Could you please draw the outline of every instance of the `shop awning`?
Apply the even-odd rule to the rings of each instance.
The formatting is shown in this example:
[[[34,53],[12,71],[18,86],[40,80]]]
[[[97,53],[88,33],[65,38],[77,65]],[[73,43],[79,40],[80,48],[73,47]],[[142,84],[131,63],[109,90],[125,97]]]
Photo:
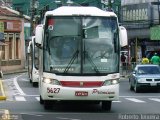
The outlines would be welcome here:
[[[160,40],[160,26],[159,25],[157,26],[151,27],[150,30],[150,39],[153,40]]]

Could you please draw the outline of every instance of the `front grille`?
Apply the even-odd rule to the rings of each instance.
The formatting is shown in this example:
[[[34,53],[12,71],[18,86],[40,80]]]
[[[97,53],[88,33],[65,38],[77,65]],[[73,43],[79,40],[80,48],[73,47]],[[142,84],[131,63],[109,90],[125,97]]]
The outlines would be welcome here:
[[[60,81],[62,86],[67,87],[101,87],[103,83],[102,81]]]
[[[160,79],[154,79],[154,81],[160,81]]]
[[[152,79],[146,79],[146,81],[152,81]]]

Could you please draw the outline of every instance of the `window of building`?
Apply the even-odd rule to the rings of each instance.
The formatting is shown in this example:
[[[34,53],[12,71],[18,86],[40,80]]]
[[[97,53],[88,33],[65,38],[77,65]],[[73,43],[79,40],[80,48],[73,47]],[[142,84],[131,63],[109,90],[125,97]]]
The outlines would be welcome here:
[[[15,49],[14,47],[15,55],[15,59],[19,59],[20,57],[20,52],[19,54],[20,50],[20,34],[18,33],[16,34],[15,35]]]
[[[2,46],[2,51],[4,51],[2,56],[2,60],[10,60],[8,59],[12,60],[16,59],[20,59],[20,51],[21,53],[20,49],[21,51],[20,44],[21,46],[20,37],[20,33],[5,33],[4,36],[5,40],[5,44],[6,44],[8,45]]]
[[[9,54],[9,59],[14,59],[14,49],[13,51],[14,45],[14,34],[13,33],[9,33],[8,39],[9,41],[9,52],[8,50]]]
[[[2,52],[3,50],[2,55],[2,60],[3,60],[7,59],[6,52],[8,52],[4,50],[8,48],[7,47],[6,45],[4,46],[2,46]],[[7,44],[6,42],[7,38],[7,34],[5,32],[4,35],[4,43]]]

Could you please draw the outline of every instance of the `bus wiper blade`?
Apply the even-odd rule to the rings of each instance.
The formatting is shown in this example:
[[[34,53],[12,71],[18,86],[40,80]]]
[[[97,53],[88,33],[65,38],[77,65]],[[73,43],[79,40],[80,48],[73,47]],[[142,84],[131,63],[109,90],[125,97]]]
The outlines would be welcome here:
[[[96,72],[96,73],[100,73],[97,67],[93,61],[90,56],[89,56],[87,51],[84,51],[84,53],[87,58],[93,67]]]
[[[79,54],[79,50],[77,50],[73,55],[73,57],[72,57],[64,71],[64,73],[67,73],[69,69],[78,55]]]

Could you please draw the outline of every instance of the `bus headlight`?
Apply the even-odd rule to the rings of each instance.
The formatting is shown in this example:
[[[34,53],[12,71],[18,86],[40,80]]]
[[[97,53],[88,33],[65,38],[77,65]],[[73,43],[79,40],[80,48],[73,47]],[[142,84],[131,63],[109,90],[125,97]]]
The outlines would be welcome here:
[[[37,71],[35,71],[34,74],[39,75],[39,72]]]
[[[119,80],[118,79],[114,79],[112,80],[106,80],[103,84],[103,86],[112,85],[118,84],[119,82]]]
[[[48,84],[59,85],[60,85],[60,82],[58,80],[54,79],[47,78],[43,78],[43,82]]]

